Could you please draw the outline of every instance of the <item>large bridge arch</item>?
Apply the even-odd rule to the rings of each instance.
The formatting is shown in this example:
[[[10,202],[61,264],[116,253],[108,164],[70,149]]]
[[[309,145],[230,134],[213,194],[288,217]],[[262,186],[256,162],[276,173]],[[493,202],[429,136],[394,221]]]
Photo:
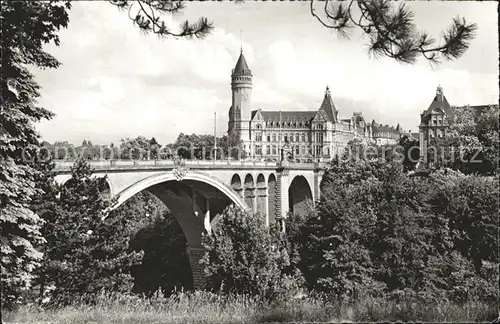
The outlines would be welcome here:
[[[289,187],[288,192],[288,202],[289,212],[294,214],[305,215],[311,210],[313,201],[313,196],[310,184],[305,177],[301,175],[296,175],[293,179]]]
[[[181,226],[191,248],[201,248],[201,235],[204,230],[210,232],[212,226],[216,223],[215,216],[223,210],[228,205],[232,203],[241,208],[248,210],[248,207],[239,194],[232,188],[213,176],[193,171],[187,171],[180,180],[174,172],[166,172],[153,175],[136,182],[131,185],[116,195],[116,202],[111,209],[116,209],[124,203],[131,197],[144,190],[148,190],[160,199],[171,211]]]
[[[173,172],[169,172],[157,174],[151,176],[137,182],[128,187],[117,194],[117,203],[113,206],[113,210],[118,207],[131,197],[143,190],[147,189],[155,185],[166,182],[175,181],[196,181],[207,184],[217,189],[231,200],[235,205],[244,209],[248,209],[248,207],[237,192],[232,188],[223,183],[221,180],[209,175],[192,171],[187,171],[187,173],[179,180]]]

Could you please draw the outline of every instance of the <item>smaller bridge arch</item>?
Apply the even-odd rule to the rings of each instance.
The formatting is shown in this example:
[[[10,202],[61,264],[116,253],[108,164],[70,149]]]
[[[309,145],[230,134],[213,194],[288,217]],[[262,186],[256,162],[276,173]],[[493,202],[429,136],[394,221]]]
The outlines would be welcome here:
[[[252,211],[255,211],[255,204],[254,200],[255,196],[255,183],[252,174],[248,173],[247,173],[244,180],[244,198],[245,202]]]
[[[313,197],[311,188],[307,180],[304,176],[298,175],[295,176],[290,185],[288,190],[289,206],[289,211],[294,214],[302,215],[306,215],[312,209]]]
[[[260,214],[267,215],[268,213],[267,189],[266,181],[265,177],[263,173],[259,173],[257,177],[256,196],[256,211],[262,213]]]

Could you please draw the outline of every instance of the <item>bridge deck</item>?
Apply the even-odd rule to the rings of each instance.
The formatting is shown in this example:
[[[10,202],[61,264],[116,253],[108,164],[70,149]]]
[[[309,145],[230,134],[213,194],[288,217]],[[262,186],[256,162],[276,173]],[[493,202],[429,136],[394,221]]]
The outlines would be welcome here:
[[[137,170],[169,170],[177,168],[180,163],[172,160],[89,160],[88,162],[95,171],[114,171]],[[280,162],[272,162],[244,160],[245,161],[215,160],[183,160],[181,164],[184,167],[194,169],[209,169],[213,170],[222,169],[276,169],[285,166]],[[325,164],[319,163],[302,163],[286,162],[286,169],[306,170],[323,169]],[[75,161],[61,160],[55,160],[55,171],[58,173],[70,172],[70,168],[74,165]]]

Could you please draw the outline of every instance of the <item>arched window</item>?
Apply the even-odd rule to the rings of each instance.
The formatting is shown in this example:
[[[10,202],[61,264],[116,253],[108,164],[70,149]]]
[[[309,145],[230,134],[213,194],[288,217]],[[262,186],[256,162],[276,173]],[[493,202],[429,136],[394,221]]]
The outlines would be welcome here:
[[[302,142],[305,142],[306,141],[306,137],[304,136],[307,134],[303,133],[302,132],[301,138],[302,136]]]
[[[296,142],[300,142],[300,135],[301,134],[297,133],[295,135],[295,140]]]

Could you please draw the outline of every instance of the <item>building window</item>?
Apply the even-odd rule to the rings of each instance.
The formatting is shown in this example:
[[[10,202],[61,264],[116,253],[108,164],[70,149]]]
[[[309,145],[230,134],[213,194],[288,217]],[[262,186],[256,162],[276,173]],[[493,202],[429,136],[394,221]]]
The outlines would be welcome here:
[[[295,135],[295,140],[296,142],[300,142],[300,135],[301,134],[297,133]]]
[[[276,133],[273,133],[272,136],[272,141],[275,142],[276,142]]]
[[[262,155],[262,146],[258,145],[256,145],[255,148],[255,154],[258,155]]]
[[[321,157],[322,155],[322,146],[318,146],[320,145],[316,146],[316,151],[315,153],[316,157]]]
[[[306,141],[306,137],[304,136],[307,134],[303,133],[302,132],[301,138],[302,136],[302,142],[305,142]]]
[[[267,135],[267,141],[270,142],[271,140],[271,136],[269,132]]]
[[[266,155],[270,155],[271,153],[271,147],[272,146],[268,145],[266,147]]]
[[[305,146],[302,146],[301,149],[301,154],[304,155],[306,154]]]
[[[437,125],[437,120],[435,119],[433,119],[433,125]]]
[[[288,141],[288,137],[287,134],[284,134],[284,141],[287,142]]]
[[[319,132],[317,133],[316,134],[316,142],[322,143],[323,141],[323,133]]]
[[[257,142],[261,142],[262,140],[262,133],[258,132],[257,134],[256,132],[256,140]]]
[[[298,155],[300,154],[300,148],[301,147],[297,146],[295,148],[295,154]]]
[[[277,150],[276,145],[272,145],[272,154],[275,155],[277,154]]]

